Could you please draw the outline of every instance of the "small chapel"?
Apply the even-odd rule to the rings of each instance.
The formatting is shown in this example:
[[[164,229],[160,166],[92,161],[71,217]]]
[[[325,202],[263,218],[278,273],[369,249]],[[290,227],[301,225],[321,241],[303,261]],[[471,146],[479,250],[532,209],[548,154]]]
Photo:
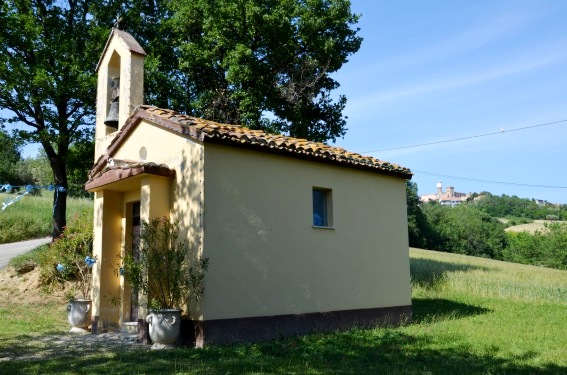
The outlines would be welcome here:
[[[191,246],[188,258],[207,257],[210,263],[204,279],[204,296],[183,314],[193,327],[195,346],[270,339],[316,332],[401,323],[412,316],[406,205],[406,181],[412,177],[411,171],[405,167],[329,145],[251,129],[235,124],[223,124],[182,114],[167,108],[158,108],[144,103],[144,49],[129,33],[115,28],[111,32],[97,66],[98,82],[94,165],[84,188],[94,194],[94,254],[98,260],[93,271],[92,334],[110,328],[140,330],[149,309],[142,296],[135,295],[115,271],[117,261],[127,250],[140,223],[156,217],[168,217],[179,222],[181,233]]]

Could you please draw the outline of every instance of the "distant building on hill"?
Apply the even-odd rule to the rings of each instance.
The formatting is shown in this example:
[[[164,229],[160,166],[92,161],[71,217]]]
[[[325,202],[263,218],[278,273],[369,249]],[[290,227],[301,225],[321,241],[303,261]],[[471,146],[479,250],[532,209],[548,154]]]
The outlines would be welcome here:
[[[535,203],[539,206],[545,206],[551,204],[545,200],[537,199],[535,199]]]
[[[436,193],[432,194],[426,194],[420,196],[420,201],[424,203],[431,201],[436,201],[443,205],[455,206],[460,204],[466,201],[470,194],[457,192],[455,191],[454,187],[447,187],[445,192],[443,192],[442,183],[438,181],[437,185],[437,189]]]

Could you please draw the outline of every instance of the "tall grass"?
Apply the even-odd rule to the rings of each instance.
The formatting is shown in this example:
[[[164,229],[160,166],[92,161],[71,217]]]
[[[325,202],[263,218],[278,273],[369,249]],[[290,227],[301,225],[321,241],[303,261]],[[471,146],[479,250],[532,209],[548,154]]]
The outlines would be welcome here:
[[[43,237],[51,235],[52,231],[53,199],[53,194],[45,191],[42,195],[36,196],[26,195],[16,202],[7,207],[4,211],[0,211],[0,243],[7,243]],[[85,210],[93,210],[92,200],[85,198],[67,198],[67,217],[71,218],[74,213]],[[0,199],[7,200],[13,199],[16,195],[6,194],[0,194]]]
[[[145,374],[164,373],[187,374],[562,374],[567,373],[567,300],[565,296],[567,285],[567,272],[439,252],[410,249],[412,287],[413,321],[397,328],[382,328],[320,334],[262,343],[157,352],[132,350],[125,347],[93,346],[80,351],[69,345],[58,351],[50,340],[26,338],[26,334],[43,335],[57,331],[48,321],[62,323],[63,308],[53,312],[43,307],[13,305],[0,301],[0,320],[4,323],[0,335],[0,373],[21,374],[37,373],[48,374]],[[51,318],[30,325],[30,317],[37,311]],[[28,325],[30,331],[19,333],[11,327]],[[35,358],[23,360],[28,353]]]
[[[412,282],[414,293],[420,293],[431,288],[442,291],[451,291],[451,293],[463,293],[476,296],[533,302],[567,303],[567,272],[559,270],[518,264],[489,259],[465,256],[461,255],[416,249],[411,249],[411,268]]]
[[[567,335],[567,272],[558,270],[440,252],[410,249],[415,323],[409,330],[433,330],[435,337],[446,348],[463,345],[471,356],[483,356],[488,354],[494,358],[494,363],[501,362],[492,372],[567,373],[567,347],[564,342]]]

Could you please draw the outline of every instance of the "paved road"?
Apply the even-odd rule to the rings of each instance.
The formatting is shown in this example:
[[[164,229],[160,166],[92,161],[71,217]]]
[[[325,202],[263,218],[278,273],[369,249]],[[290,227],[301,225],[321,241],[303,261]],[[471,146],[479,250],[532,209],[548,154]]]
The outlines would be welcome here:
[[[10,259],[16,256],[27,252],[43,244],[49,243],[51,241],[51,237],[44,238],[25,241],[15,243],[0,244],[0,269],[4,268],[9,263]]]

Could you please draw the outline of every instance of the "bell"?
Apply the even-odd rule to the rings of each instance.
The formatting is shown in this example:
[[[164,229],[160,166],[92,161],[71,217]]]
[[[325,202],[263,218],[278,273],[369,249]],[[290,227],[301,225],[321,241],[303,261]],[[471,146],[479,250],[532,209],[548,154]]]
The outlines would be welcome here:
[[[109,112],[105,121],[104,120],[104,124],[110,127],[116,128],[117,129],[118,128],[119,114],[119,102],[117,101],[112,101],[111,104]]]

